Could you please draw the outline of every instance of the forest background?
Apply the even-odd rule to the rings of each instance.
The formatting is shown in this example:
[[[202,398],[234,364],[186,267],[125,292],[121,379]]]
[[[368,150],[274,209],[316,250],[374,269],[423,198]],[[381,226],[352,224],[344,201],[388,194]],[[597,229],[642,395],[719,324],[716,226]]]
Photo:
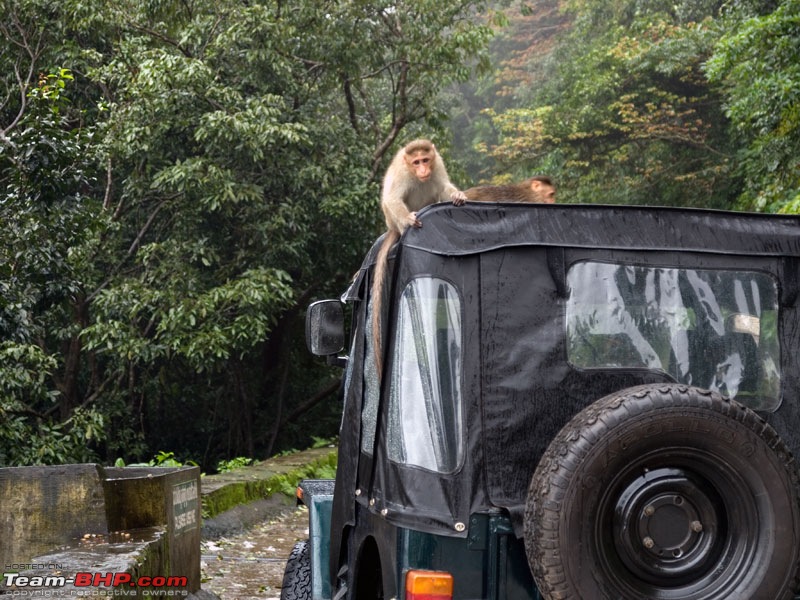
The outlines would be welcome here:
[[[383,224],[378,204],[380,178],[389,158],[402,142],[417,136],[434,138],[459,188],[546,173],[557,180],[560,202],[651,204],[800,213],[800,0],[765,1],[745,0],[540,0],[493,2],[422,0],[0,0],[0,465],[145,461],[157,454],[200,463],[206,471],[236,457],[260,458],[336,435],[341,409],[337,395],[341,373],[309,355],[304,345],[303,310],[311,300],[339,295]]]

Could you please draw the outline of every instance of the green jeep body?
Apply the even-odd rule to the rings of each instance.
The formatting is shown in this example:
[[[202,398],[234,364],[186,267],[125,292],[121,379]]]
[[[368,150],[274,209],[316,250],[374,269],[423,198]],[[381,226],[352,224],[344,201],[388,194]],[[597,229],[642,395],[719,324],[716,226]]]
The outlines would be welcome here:
[[[343,414],[336,481],[303,482],[310,518],[310,540],[297,545],[287,565],[282,598],[433,598],[406,589],[407,573],[419,570],[451,573],[453,599],[573,599],[776,600],[800,597],[800,477],[794,457],[800,450],[800,303],[800,221],[796,217],[648,207],[468,203],[465,207],[437,204],[419,213],[423,227],[406,231],[390,255],[381,319],[384,374],[377,378],[372,340],[370,291],[378,240],[341,301],[321,301],[308,308],[307,333],[310,350],[345,365]],[[351,308],[351,338],[346,357],[336,357],[344,343],[342,303]]]

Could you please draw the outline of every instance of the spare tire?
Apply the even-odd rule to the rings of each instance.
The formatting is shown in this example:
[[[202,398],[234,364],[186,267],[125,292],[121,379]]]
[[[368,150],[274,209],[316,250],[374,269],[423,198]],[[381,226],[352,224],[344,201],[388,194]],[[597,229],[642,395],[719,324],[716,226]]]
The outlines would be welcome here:
[[[524,522],[526,555],[540,591],[547,600],[667,599],[672,600],[775,600],[790,599],[800,587],[800,504],[798,498],[800,472],[788,448],[775,431],[750,409],[710,391],[679,385],[650,385],[627,389],[597,401],[575,416],[555,437],[537,467],[529,487]]]

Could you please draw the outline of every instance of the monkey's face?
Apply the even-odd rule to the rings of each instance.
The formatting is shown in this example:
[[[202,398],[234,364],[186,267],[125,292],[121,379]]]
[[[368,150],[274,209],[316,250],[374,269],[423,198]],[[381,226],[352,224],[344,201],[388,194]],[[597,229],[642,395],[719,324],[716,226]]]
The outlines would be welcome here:
[[[534,180],[531,184],[531,188],[534,194],[537,203],[554,203],[556,194],[554,186],[545,183],[537,180]]]
[[[421,182],[425,182],[431,177],[433,166],[433,154],[420,151],[415,153],[411,156],[406,158],[407,165],[411,173]]]

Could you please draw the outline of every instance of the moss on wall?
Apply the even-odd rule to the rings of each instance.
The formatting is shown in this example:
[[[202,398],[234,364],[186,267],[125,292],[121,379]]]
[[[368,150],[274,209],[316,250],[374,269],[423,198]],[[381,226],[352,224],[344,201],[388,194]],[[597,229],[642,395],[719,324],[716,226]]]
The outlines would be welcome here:
[[[228,473],[204,477],[202,483],[202,506],[204,518],[211,518],[236,506],[280,494],[286,496],[288,502],[293,498],[296,486],[303,479],[334,478],[338,455],[337,449],[324,448],[313,451],[306,451],[283,457],[277,457]]]

